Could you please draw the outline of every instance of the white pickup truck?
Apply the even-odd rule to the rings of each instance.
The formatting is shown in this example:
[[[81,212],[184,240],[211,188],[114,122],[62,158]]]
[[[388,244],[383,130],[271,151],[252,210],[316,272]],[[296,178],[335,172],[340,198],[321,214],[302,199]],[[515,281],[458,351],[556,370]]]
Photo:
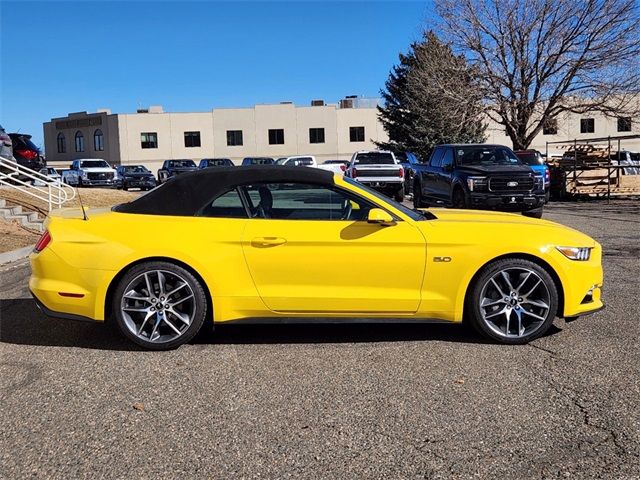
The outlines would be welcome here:
[[[70,169],[62,171],[62,181],[70,185],[79,187],[90,186],[116,186],[116,170],[109,165],[104,159],[77,159],[72,162]]]
[[[361,183],[392,197],[399,202],[404,201],[404,168],[398,162],[392,151],[376,150],[374,151],[359,151],[353,154],[352,158],[345,172],[345,176],[349,177]]]

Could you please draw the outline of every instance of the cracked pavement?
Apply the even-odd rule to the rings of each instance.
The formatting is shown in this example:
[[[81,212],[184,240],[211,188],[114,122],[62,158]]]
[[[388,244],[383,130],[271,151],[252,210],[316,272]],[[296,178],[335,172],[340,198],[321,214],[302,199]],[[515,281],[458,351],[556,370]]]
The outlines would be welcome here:
[[[452,325],[329,325],[225,326],[201,335],[193,343],[171,352],[141,352],[105,326],[43,318],[26,292],[27,262],[0,267],[0,349],[0,478],[162,477],[253,478],[467,478],[536,479],[575,478],[640,479],[640,308],[638,304],[640,205],[636,199],[610,202],[552,203],[544,217],[585,231],[604,245],[606,311],[568,323],[557,319],[550,334],[524,347],[488,344],[463,327]]]

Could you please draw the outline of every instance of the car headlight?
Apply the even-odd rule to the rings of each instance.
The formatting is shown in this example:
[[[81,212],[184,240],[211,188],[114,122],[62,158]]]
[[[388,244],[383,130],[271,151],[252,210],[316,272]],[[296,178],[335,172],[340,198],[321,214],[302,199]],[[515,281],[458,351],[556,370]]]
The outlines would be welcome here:
[[[543,187],[544,185],[544,176],[540,175],[535,175],[535,182],[539,187]]]
[[[86,171],[82,171],[81,173],[81,177],[84,179],[88,179],[88,173]]]
[[[482,190],[486,187],[487,183],[487,177],[477,176],[471,176],[467,178],[467,184],[470,191],[475,191]]]
[[[589,260],[592,247],[575,247],[557,246],[556,249],[569,259],[577,261],[587,261]]]

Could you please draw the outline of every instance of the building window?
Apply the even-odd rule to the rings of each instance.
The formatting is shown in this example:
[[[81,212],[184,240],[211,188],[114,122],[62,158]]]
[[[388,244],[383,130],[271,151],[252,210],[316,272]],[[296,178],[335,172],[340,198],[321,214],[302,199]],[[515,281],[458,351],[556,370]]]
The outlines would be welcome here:
[[[57,136],[57,152],[60,153],[66,153],[66,141],[65,137],[63,133],[59,133]]]
[[[84,152],[84,137],[82,133],[83,132],[77,131],[75,135],[75,151],[78,152]]]
[[[320,143],[325,143],[325,133],[324,128],[310,128],[309,131],[309,142],[313,144]]]
[[[594,133],[595,129],[595,120],[592,118],[586,118],[580,120],[580,133]]]
[[[350,135],[350,142],[364,142],[365,140],[365,127],[363,126],[359,126],[357,127],[350,127],[349,131]]]
[[[543,135],[556,135],[558,131],[557,123],[557,119],[553,118],[554,119],[546,119],[543,124]]]
[[[284,137],[284,129],[269,129],[268,131],[269,143],[271,145],[285,144]]]
[[[227,133],[227,145],[230,146],[242,146],[243,144],[243,134],[242,130],[228,130]]]
[[[617,120],[617,131],[620,132],[631,132],[632,130],[632,126],[631,117],[618,117]]]
[[[99,129],[97,129],[94,133],[94,151],[104,151],[103,132]]]
[[[185,147],[200,147],[201,145],[200,132],[198,131],[194,131],[190,132],[184,132],[184,141]]]
[[[158,148],[157,132],[145,132],[141,134],[141,149],[153,149]]]

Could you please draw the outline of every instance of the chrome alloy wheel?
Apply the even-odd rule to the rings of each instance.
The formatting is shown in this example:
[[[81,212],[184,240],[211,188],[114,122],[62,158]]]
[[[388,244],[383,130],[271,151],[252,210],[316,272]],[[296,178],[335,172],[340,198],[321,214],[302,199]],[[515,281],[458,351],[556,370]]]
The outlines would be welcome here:
[[[165,343],[176,339],[184,334],[189,328],[196,314],[196,303],[194,293],[188,282],[178,274],[164,270],[149,270],[135,277],[125,288],[121,301],[121,311],[124,322],[129,331],[142,340],[154,343]]]
[[[540,329],[547,319],[550,313],[551,297],[548,287],[543,280],[535,271],[521,267],[509,267],[497,272],[486,281],[481,291],[479,304],[479,308],[483,321],[488,328],[500,337],[514,339],[528,336]]]

